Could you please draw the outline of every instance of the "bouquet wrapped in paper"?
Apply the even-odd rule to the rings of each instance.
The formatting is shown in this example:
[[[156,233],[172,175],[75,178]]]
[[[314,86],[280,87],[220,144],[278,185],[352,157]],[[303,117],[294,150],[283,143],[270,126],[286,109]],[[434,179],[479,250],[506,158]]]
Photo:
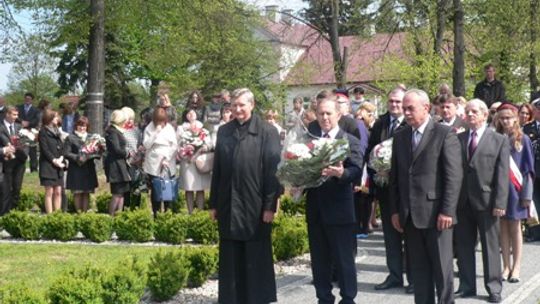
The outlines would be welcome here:
[[[197,121],[194,123],[185,123],[181,126],[180,126],[178,131],[179,137],[179,146],[178,157],[181,159],[185,159],[190,160],[198,151],[210,138],[210,134],[207,129],[203,128],[202,123]]]
[[[298,133],[298,131],[291,130],[287,136],[282,153],[281,160],[278,165],[277,176],[281,184],[285,186],[303,189],[317,187],[324,183],[329,178],[326,176],[322,176],[322,170],[329,166],[345,160],[348,156],[350,152],[349,144],[346,139],[328,139],[309,136],[306,131]]]
[[[392,149],[392,145],[393,141],[391,137],[375,146],[371,152],[368,166],[376,172],[373,177],[373,181],[376,185],[380,186],[384,186],[389,183],[389,179],[391,167]]]
[[[34,128],[30,129],[22,128],[18,133],[18,135],[13,137],[12,139],[12,143],[16,146],[21,146],[36,147],[38,144],[37,137],[39,132],[35,129]]]
[[[81,149],[78,162],[81,164],[91,159],[98,158],[105,152],[106,148],[106,142],[105,138],[98,134],[88,134],[85,141],[84,145]]]

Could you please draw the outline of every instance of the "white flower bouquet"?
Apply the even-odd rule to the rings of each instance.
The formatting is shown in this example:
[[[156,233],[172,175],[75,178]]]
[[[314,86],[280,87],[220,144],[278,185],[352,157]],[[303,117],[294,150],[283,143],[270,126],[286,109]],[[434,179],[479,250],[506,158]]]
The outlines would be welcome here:
[[[19,145],[31,147],[35,147],[38,145],[37,138],[39,132],[35,129],[34,128],[30,129],[22,128],[18,133],[16,142],[17,144],[15,145]]]
[[[389,179],[391,167],[392,150],[392,146],[393,140],[391,138],[386,140],[375,146],[371,152],[368,166],[376,172],[373,178],[374,183],[379,186],[384,186],[389,183]]]

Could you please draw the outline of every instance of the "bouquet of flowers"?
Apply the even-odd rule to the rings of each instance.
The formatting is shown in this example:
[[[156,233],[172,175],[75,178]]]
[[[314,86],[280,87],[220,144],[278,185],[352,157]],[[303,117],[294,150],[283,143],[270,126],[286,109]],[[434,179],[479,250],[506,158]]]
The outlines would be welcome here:
[[[198,124],[185,124],[181,126],[182,130],[180,134],[180,147],[178,153],[179,159],[185,159],[190,160],[195,154],[205,143],[205,141],[210,135],[209,131]]]
[[[32,128],[33,129],[28,129],[22,128],[18,133],[18,135],[13,138],[12,141],[15,146],[23,146],[34,147],[38,145],[37,138],[38,133],[39,133],[36,129]]]
[[[286,138],[280,162],[278,166],[277,177],[282,185],[302,189],[315,187],[319,186],[327,180],[328,176],[322,176],[322,170],[331,165],[345,160],[350,153],[349,142],[345,139],[336,139],[316,138],[304,136],[298,136],[290,133]]]
[[[391,138],[386,140],[375,146],[371,152],[368,166],[376,172],[373,178],[373,182],[378,185],[381,186],[387,185],[389,181],[390,171],[391,167],[392,147],[393,140]]]
[[[91,159],[98,158],[103,154],[106,149],[106,142],[104,138],[98,134],[88,134],[85,141],[83,146],[81,149],[77,162],[81,165],[87,161]]]

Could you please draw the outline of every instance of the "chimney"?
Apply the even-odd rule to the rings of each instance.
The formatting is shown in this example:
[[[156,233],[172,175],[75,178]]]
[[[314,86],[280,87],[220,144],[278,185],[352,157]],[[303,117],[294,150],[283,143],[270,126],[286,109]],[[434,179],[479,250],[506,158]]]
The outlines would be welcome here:
[[[281,21],[287,24],[292,24],[293,20],[292,16],[293,14],[293,10],[291,9],[283,9],[281,15]]]
[[[278,14],[279,6],[275,5],[267,5],[269,6],[265,6],[265,14],[267,18],[268,19],[273,22],[277,23],[278,21],[278,17],[277,19]]]

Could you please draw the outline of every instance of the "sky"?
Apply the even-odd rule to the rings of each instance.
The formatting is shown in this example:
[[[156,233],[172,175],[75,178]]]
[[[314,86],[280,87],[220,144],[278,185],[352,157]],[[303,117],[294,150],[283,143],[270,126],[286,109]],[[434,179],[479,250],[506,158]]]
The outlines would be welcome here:
[[[306,7],[306,3],[301,0],[241,0],[247,3],[252,4],[263,9],[268,5],[278,5],[280,9],[291,9],[295,12],[301,9]],[[10,71],[11,67],[11,63],[2,63],[0,66],[0,93],[7,91],[8,82],[8,75]],[[32,28],[31,19],[29,15],[24,13],[15,15],[15,18],[21,25],[26,31],[31,32]]]

